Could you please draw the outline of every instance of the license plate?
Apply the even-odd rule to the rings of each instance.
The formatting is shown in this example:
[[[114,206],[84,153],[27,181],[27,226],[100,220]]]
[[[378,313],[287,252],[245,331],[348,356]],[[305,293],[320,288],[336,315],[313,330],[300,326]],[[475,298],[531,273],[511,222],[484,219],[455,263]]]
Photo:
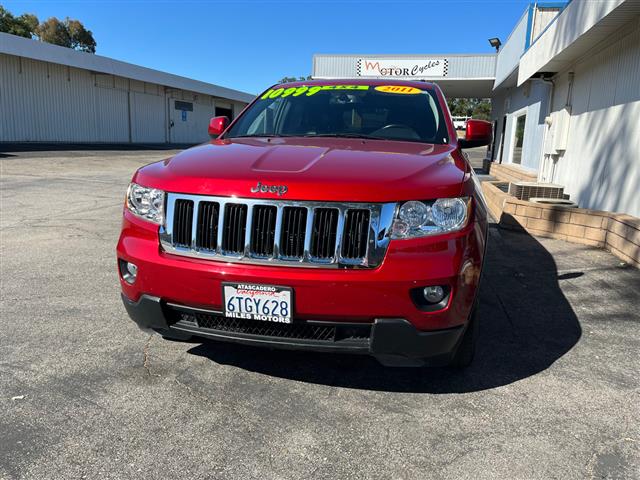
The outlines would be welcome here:
[[[223,291],[224,313],[226,317],[285,323],[292,323],[292,289],[287,287],[255,284],[231,283],[222,284]]]

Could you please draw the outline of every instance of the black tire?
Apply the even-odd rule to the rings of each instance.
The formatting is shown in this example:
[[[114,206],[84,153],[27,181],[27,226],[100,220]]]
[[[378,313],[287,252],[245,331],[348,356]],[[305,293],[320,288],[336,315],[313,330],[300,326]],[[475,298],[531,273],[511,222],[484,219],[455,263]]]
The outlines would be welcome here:
[[[469,318],[469,322],[461,340],[455,355],[450,364],[451,367],[461,369],[470,366],[475,356],[476,346],[479,334],[479,322],[477,316],[477,306],[474,305],[473,310]]]

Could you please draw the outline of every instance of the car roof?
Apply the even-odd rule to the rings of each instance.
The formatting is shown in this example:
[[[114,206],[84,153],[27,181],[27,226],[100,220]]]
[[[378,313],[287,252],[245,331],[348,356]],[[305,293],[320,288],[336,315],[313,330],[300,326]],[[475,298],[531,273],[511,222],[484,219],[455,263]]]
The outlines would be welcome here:
[[[434,83],[430,82],[415,80],[379,79],[347,78],[345,79],[342,78],[338,79],[319,79],[290,82],[276,84],[271,88],[278,87],[288,87],[311,86],[315,85],[319,86],[332,85],[370,85],[374,86],[391,85],[408,86],[428,90],[433,90],[436,88]]]

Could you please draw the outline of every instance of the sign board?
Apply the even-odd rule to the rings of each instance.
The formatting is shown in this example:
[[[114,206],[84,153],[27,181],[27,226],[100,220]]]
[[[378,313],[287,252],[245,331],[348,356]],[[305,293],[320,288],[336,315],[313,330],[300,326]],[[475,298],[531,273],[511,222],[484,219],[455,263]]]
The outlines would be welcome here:
[[[446,58],[418,59],[400,58],[396,59],[388,58],[381,59],[369,58],[359,58],[357,61],[357,75],[363,77],[416,79],[440,77],[446,77],[448,73],[448,61]]]
[[[187,112],[186,110],[182,110],[181,113],[182,121],[187,121]]]
[[[189,102],[180,101],[176,100],[174,105],[176,110],[189,111],[193,111],[193,103]]]

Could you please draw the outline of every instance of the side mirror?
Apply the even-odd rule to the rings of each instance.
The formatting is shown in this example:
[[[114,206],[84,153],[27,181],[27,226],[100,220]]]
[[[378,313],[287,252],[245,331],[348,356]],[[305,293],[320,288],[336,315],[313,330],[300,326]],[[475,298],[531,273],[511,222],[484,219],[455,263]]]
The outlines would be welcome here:
[[[466,128],[465,137],[458,140],[458,142],[461,148],[471,148],[489,145],[492,141],[493,136],[492,131],[492,126],[491,122],[481,120],[469,119],[466,124]]]
[[[210,120],[208,128],[208,134],[213,138],[217,137],[226,129],[229,124],[229,119],[225,116],[221,116],[219,117],[214,117]]]

